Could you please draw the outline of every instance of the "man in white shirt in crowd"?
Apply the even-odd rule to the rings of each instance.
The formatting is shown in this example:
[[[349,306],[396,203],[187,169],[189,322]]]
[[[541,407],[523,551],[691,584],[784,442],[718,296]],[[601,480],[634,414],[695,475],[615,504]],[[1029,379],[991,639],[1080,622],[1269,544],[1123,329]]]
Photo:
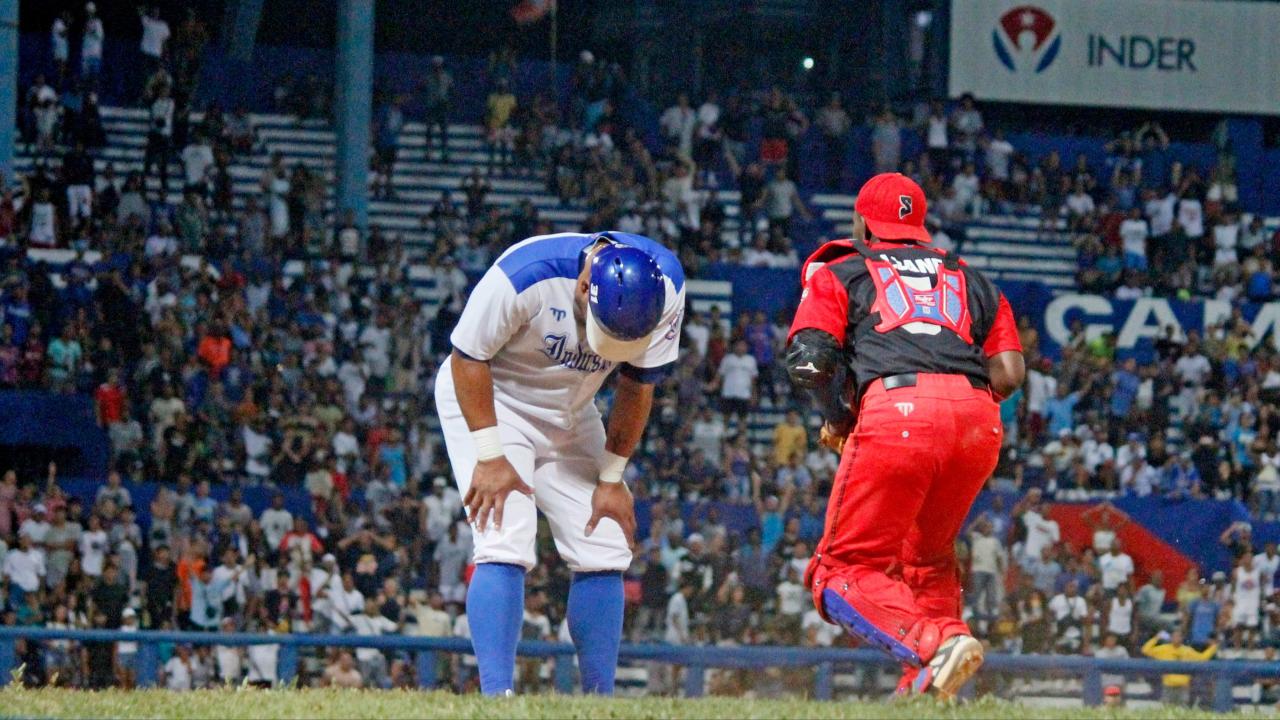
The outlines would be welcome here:
[[[1113,594],[1120,585],[1127,584],[1135,569],[1132,558],[1126,553],[1122,552],[1119,540],[1114,540],[1111,545],[1109,552],[1099,557],[1098,562],[1102,587],[1107,594]]]
[[[1113,446],[1107,441],[1106,436],[1098,426],[1092,429],[1085,427],[1080,433],[1083,437],[1081,448],[1084,466],[1091,475],[1096,474],[1099,467],[1106,463],[1115,463],[1115,451]]]
[[[688,97],[686,93],[681,93],[677,96],[676,103],[665,110],[659,119],[659,126],[662,134],[668,145],[681,155],[691,156],[693,132],[697,121],[697,114],[690,106]]]
[[[665,642],[672,644],[686,645],[691,644],[692,638],[689,625],[690,619],[688,604],[688,598],[692,596],[696,590],[700,579],[689,577],[681,578],[679,590],[673,594],[669,600],[665,616]]]
[[[20,607],[26,594],[38,592],[43,578],[46,573],[43,554],[35,549],[30,535],[20,532],[18,547],[10,550],[5,554],[3,564],[3,574],[9,584],[10,602],[15,607]]]
[[[1177,202],[1177,198],[1171,190],[1161,197],[1154,191],[1147,191],[1144,206],[1144,213],[1150,221],[1150,232],[1152,237],[1158,237],[1164,235],[1172,230]]]
[[[1150,230],[1147,220],[1143,218],[1141,209],[1135,207],[1130,209],[1128,215],[1121,223],[1118,231],[1120,236],[1124,257],[1125,267],[1129,269],[1145,270],[1147,266],[1147,241],[1150,236]]]
[[[1188,237],[1194,240],[1203,236],[1205,232],[1203,206],[1199,199],[1192,196],[1181,197],[1177,207],[1176,218]]]
[[[427,512],[425,532],[429,541],[433,543],[438,543],[446,536],[449,527],[453,525],[454,518],[461,507],[461,496],[445,476],[436,476],[432,481],[432,491],[423,500]]]
[[[383,615],[375,598],[371,597],[364,600],[363,611],[350,616],[351,625],[358,636],[374,637],[396,633],[399,629],[398,625]],[[380,649],[368,647],[358,647],[356,651],[356,657],[361,676],[365,679],[367,687],[385,689],[390,688],[391,684],[386,657]]]
[[[49,530],[51,526],[47,518],[47,509],[43,503],[37,503],[33,508],[33,515],[23,522],[19,528],[19,536],[25,535],[30,538],[32,550],[38,554],[43,564],[45,557],[44,545]]]
[[[1042,548],[1051,546],[1059,542],[1061,538],[1061,531],[1058,523],[1047,516],[1047,504],[1042,500],[1039,488],[1033,488],[1028,494],[1027,501],[1031,508],[1022,514],[1021,519],[1026,531],[1026,538],[1023,545],[1022,553],[1025,558],[1040,559]]]
[[[330,610],[330,620],[336,632],[343,632],[353,627],[352,618],[363,611],[365,598],[361,592],[356,588],[353,575],[349,572],[344,572],[341,577],[341,586],[335,591],[331,590],[329,594]]]
[[[276,492],[272,497],[270,507],[263,511],[259,519],[259,523],[267,540],[269,547],[273,549],[278,548],[285,535],[290,531],[293,525],[293,516],[284,506],[284,495]]]
[[[191,646],[186,644],[175,647],[175,654],[163,665],[164,686],[168,691],[190,691],[192,687],[192,668],[193,663]]]
[[[1057,396],[1058,380],[1052,375],[1052,361],[1045,357],[1039,365],[1028,368],[1026,390],[1026,409],[1028,416],[1028,428],[1034,440],[1039,440],[1045,428],[1045,410],[1047,401]]]
[[[1184,384],[1190,383],[1198,387],[1203,386],[1212,372],[1212,367],[1207,357],[1200,352],[1198,338],[1189,336],[1181,356],[1175,363],[1174,370]]]
[[[91,83],[96,83],[101,71],[105,33],[101,19],[97,15],[95,2],[87,2],[85,6],[85,16],[81,46],[81,69],[83,78]]]
[[[149,8],[139,8],[139,13],[142,25],[142,36],[140,47],[146,63],[146,75],[149,76],[162,66],[167,42],[171,36],[170,25],[161,17],[159,5]]]
[[[982,517],[975,523],[969,536],[971,564],[969,600],[975,616],[989,622],[993,620],[1002,598],[1002,582],[1007,569],[1007,553],[999,539],[994,536],[992,525],[986,517]]]
[[[1016,149],[1006,140],[1003,129],[997,129],[992,137],[985,142],[985,162],[988,174],[991,179],[1002,183],[1007,182],[1010,176],[1009,167],[1010,160]]]
[[[718,370],[717,381],[720,390],[721,408],[726,426],[732,417],[736,417],[740,429],[745,429],[749,413],[756,397],[756,380],[759,374],[757,362],[749,352],[746,340],[741,339],[735,342],[732,353],[727,355],[721,360]]]
[[[1078,594],[1078,583],[1072,579],[1066,585],[1063,591],[1050,600],[1048,608],[1056,624],[1057,634],[1056,644],[1059,650],[1074,653],[1080,649],[1083,638],[1083,624],[1088,616],[1088,607],[1084,598]]]
[[[824,621],[815,607],[810,607],[803,617],[801,623],[803,641],[806,646],[815,647],[831,647],[842,632],[841,627]]]
[[[699,358],[705,358],[710,335],[710,327],[700,312],[692,309],[686,318],[683,328],[683,332],[689,340],[690,345],[696,350]]]
[[[195,133],[193,141],[182,150],[181,157],[184,168],[185,191],[195,190],[201,198],[206,198],[210,189],[210,170],[214,164],[214,154],[208,139],[201,133]]]

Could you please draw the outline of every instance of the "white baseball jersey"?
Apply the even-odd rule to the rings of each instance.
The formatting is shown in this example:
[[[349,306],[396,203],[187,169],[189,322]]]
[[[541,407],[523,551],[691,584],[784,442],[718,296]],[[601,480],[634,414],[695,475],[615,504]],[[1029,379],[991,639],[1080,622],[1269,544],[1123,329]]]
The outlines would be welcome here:
[[[565,425],[572,425],[584,407],[588,407],[615,364],[596,355],[587,344],[583,320],[574,316],[575,290],[585,251],[595,242],[593,235],[565,233],[528,238],[504,252],[475,287],[450,338],[454,348],[468,357],[489,362],[494,384],[496,401],[518,412]],[[613,233],[621,243],[644,250],[653,257],[665,277],[666,293],[663,315],[647,349],[639,356],[624,364],[621,371],[634,379],[651,382],[661,378],[676,360],[685,298],[683,271],[672,251],[643,236]]]
[[[489,363],[494,385],[495,411],[506,457],[521,478],[535,490],[533,498],[514,491],[507,496],[502,527],[474,533],[474,561],[518,564],[531,569],[536,561],[535,548],[538,510],[546,516],[560,554],[572,571],[624,571],[631,563],[631,553],[621,528],[610,519],[603,520],[589,538],[584,532],[604,450],[605,430],[592,399],[616,364],[597,356],[587,344],[584,320],[574,316],[575,290],[585,251],[594,243],[594,235],[557,234],[531,238],[513,246],[496,261],[473,291],[450,338],[457,353]],[[646,251],[655,259],[667,282],[663,315],[646,350],[621,366],[621,372],[641,382],[655,382],[676,362],[684,302],[684,281],[680,264],[670,250],[642,236],[611,233],[620,242]],[[436,403],[449,457],[460,494],[467,494],[476,463],[475,447],[459,406],[452,379],[452,360],[444,362],[436,378]]]

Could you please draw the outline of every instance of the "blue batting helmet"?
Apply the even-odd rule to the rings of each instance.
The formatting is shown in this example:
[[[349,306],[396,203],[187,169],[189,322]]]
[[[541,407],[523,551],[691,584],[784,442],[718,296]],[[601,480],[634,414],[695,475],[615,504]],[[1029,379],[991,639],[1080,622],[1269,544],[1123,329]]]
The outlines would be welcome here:
[[[587,340],[592,349],[604,359],[616,362],[631,360],[649,346],[649,337],[661,319],[666,297],[665,279],[656,261],[644,250],[611,242],[597,251],[591,260],[587,328]]]

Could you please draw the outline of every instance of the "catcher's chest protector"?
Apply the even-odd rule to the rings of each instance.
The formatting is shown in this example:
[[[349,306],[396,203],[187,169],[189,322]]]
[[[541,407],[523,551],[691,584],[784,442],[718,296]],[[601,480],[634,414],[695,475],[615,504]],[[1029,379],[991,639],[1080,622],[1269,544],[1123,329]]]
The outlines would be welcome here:
[[[933,288],[925,290],[916,289],[908,285],[891,262],[871,257],[869,253],[864,259],[868,272],[875,285],[876,298],[871,311],[879,313],[881,319],[874,330],[884,333],[915,322],[927,323],[951,330],[968,344],[974,344],[970,332],[971,320],[968,305],[966,278],[961,270],[940,258],[936,262],[937,281]]]

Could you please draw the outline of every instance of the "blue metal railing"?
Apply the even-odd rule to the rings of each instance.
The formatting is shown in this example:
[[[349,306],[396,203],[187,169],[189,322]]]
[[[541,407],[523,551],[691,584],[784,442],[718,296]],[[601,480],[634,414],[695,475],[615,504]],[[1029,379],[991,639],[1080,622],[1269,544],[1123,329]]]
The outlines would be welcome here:
[[[142,687],[154,686],[158,680],[160,643],[227,646],[278,645],[277,679],[286,684],[297,678],[299,647],[373,648],[413,653],[419,687],[435,687],[440,654],[473,654],[470,639],[404,636],[211,633],[158,631],[68,630],[33,627],[0,627],[0,677],[6,677],[18,665],[17,641],[138,642],[137,682]],[[1086,706],[1102,704],[1102,675],[1150,676],[1184,674],[1209,681],[1212,688],[1212,709],[1223,712],[1233,709],[1232,687],[1263,678],[1280,678],[1280,663],[1245,661],[1171,662],[1136,659],[1100,659],[1083,656],[1014,655],[992,653],[987,656],[984,670],[1020,677],[1073,676],[1083,678],[1082,699]],[[682,689],[689,698],[705,694],[705,669],[716,668],[757,670],[773,667],[813,667],[815,699],[832,699],[835,666],[860,665],[895,666],[885,655],[868,649],[812,648],[769,646],[718,647],[657,644],[623,644],[619,660],[656,662],[686,667]],[[556,659],[552,680],[558,692],[573,693],[573,645],[544,642],[521,642],[518,651],[521,656]]]

